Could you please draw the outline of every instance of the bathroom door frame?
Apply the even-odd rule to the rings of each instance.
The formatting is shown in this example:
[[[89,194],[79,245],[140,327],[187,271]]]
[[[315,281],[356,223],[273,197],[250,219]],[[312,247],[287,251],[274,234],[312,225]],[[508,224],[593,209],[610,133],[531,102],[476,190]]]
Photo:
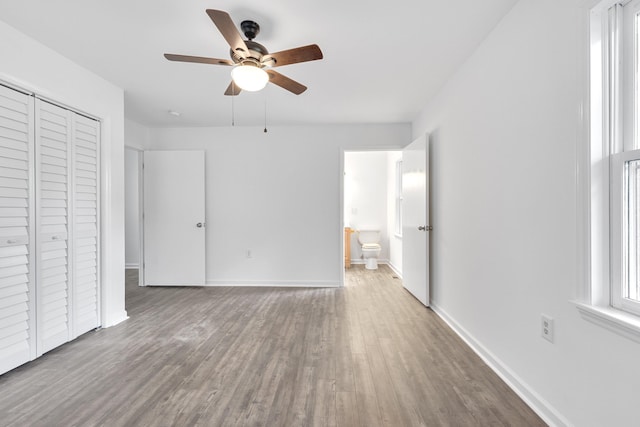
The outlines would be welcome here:
[[[338,262],[339,267],[342,272],[341,276],[340,287],[344,286],[346,282],[346,269],[344,265],[345,246],[344,231],[345,226],[344,219],[345,195],[344,186],[345,182],[344,178],[345,174],[345,152],[380,152],[397,151],[402,152],[404,147],[399,145],[377,146],[367,146],[365,145],[360,147],[340,148],[340,164],[339,181],[340,185],[339,206],[339,221],[340,227],[338,231],[340,238],[340,242],[338,253],[339,257]]]

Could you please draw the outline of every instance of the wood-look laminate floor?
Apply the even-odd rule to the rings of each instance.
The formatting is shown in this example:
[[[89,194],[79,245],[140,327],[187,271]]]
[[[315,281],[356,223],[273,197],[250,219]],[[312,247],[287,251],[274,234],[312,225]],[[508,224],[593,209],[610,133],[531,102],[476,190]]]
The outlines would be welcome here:
[[[193,287],[185,288],[138,288],[135,271],[128,271],[126,302],[130,319],[120,325],[90,333],[0,377],[0,425],[5,426],[326,426],[542,426],[542,422],[435,314],[415,301],[385,265],[373,272],[356,265],[347,272],[347,286],[341,289]]]

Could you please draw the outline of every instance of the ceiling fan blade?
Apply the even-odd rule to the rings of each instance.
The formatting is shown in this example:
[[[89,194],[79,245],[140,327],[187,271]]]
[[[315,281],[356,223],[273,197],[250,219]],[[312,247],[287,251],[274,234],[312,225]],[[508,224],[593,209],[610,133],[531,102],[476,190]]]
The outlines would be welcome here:
[[[266,70],[270,78],[270,82],[275,84],[297,95],[299,95],[308,89],[307,87],[273,70]]]
[[[165,58],[171,61],[198,63],[218,65],[234,65],[234,63],[230,60],[223,59],[202,57],[182,55],[172,54],[164,54]]]
[[[268,56],[276,61],[273,67],[277,67],[297,63],[322,59],[323,55],[318,45],[314,44],[306,46],[300,47],[269,54]]]
[[[233,52],[235,52],[244,59],[248,53],[248,49],[240,33],[236,27],[228,13],[219,10],[207,9],[206,11],[209,16],[223,36],[230,46]]]
[[[241,88],[240,88],[232,81],[231,81],[224,94],[224,95],[229,96],[236,96],[241,92]]]

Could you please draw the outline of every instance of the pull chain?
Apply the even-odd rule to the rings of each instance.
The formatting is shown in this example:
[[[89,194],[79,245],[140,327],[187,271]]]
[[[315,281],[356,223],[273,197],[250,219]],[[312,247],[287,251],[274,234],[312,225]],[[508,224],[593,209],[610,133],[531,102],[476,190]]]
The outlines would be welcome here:
[[[234,107],[235,89],[235,84],[232,80],[231,86],[232,90],[232,97],[231,95],[232,103],[232,127],[235,126],[235,112]]]
[[[267,92],[265,89],[264,96],[264,133],[266,133],[268,132],[267,127],[267,96],[266,92]]]

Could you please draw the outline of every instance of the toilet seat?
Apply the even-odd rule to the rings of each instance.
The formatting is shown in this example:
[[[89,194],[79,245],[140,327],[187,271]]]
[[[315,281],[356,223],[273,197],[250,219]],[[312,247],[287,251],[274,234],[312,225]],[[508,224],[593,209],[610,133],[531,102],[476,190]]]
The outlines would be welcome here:
[[[361,256],[365,262],[365,268],[369,270],[374,270],[378,268],[377,259],[381,252],[380,237],[380,230],[374,227],[370,228],[365,228],[358,229],[358,242],[361,248]]]
[[[362,245],[362,249],[369,249],[371,250],[376,249],[374,250],[381,249],[381,248],[380,244],[374,243],[366,243]]]

